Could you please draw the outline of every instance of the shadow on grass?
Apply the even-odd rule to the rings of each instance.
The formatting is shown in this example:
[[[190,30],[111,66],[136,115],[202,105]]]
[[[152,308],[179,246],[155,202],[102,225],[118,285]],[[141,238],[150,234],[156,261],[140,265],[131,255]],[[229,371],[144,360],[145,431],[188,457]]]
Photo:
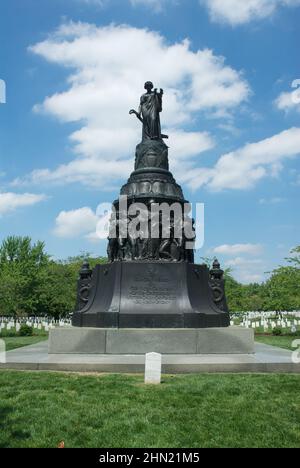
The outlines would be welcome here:
[[[25,430],[12,430],[12,426],[18,426],[18,424],[22,425],[21,419],[17,420],[13,419],[14,409],[12,406],[0,406],[0,431],[2,435],[2,439],[0,442],[0,448],[9,448],[16,445],[16,441],[22,441],[30,438],[31,436],[30,432]]]

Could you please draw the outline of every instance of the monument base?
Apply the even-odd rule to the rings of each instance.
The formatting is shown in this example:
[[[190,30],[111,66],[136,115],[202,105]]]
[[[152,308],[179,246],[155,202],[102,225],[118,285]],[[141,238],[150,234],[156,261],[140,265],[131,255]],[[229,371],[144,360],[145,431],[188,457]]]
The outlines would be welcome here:
[[[140,355],[152,352],[170,355],[183,354],[193,355],[210,354],[254,354],[254,330],[237,327],[200,329],[104,329],[71,327],[69,328],[59,328],[50,330],[49,337],[49,354],[67,354]]]
[[[226,301],[223,281],[212,277],[211,273],[206,265],[197,265],[185,262],[127,262],[123,261],[104,265],[97,265],[93,271],[83,270],[84,279],[80,279],[78,287],[78,310],[73,314],[72,325],[76,327],[104,329],[108,328],[123,329],[189,329],[228,327],[230,323],[230,319]]]

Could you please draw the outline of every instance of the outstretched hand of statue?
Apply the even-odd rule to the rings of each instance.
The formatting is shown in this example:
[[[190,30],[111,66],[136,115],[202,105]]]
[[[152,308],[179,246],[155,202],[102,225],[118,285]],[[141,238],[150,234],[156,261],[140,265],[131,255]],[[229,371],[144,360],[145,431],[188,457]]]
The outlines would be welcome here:
[[[159,94],[159,95],[163,96],[164,92],[164,90],[162,89],[159,90],[159,92],[157,88],[154,89],[155,94]]]

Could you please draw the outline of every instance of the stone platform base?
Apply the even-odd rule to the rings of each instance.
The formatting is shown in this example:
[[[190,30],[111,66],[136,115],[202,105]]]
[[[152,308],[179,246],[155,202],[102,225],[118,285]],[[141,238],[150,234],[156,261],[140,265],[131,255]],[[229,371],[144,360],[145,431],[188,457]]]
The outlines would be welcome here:
[[[295,373],[300,374],[300,364],[294,363],[291,351],[255,342],[255,354],[207,354],[189,355],[185,354],[167,355],[162,355],[162,374],[239,373]],[[6,363],[0,363],[0,370],[44,371],[65,372],[125,373],[136,374],[143,374],[145,370],[145,355],[124,355],[94,354],[90,355],[86,354],[81,355],[75,354],[48,354],[48,344],[46,340],[37,344],[17,349],[7,352]]]
[[[254,354],[254,330],[237,327],[198,329],[102,329],[69,327],[65,328],[51,329],[49,336],[49,354],[83,354],[120,355],[141,355],[151,352],[156,352],[166,355],[182,355],[239,354]]]

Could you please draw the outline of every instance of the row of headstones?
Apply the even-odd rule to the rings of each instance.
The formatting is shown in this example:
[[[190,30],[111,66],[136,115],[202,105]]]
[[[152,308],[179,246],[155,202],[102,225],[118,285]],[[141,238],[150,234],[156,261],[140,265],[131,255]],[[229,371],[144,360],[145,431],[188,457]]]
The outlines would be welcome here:
[[[277,320],[265,320],[253,321],[246,319],[244,319],[240,324],[241,327],[257,329],[261,329],[262,328],[266,331],[272,330],[276,328],[290,329],[292,333],[296,333],[296,332],[300,326],[300,320],[287,320],[283,319]],[[234,321],[231,321],[231,326],[235,325]]]
[[[257,323],[260,322],[260,326],[268,325],[269,327],[276,326],[286,326],[288,322],[294,322],[297,326],[298,319],[300,319],[300,312],[296,311],[290,312],[286,311],[280,312],[273,311],[269,312],[252,312],[236,313],[232,314],[232,323],[235,319],[239,320],[242,325],[247,325],[252,326],[253,322]]]
[[[39,330],[43,330],[47,332],[52,328],[70,326],[72,321],[66,319],[57,321],[51,320],[35,320],[37,319],[22,321],[24,320],[19,320],[15,321],[10,319],[4,318],[0,319],[0,334],[3,329],[9,330],[15,329],[18,333],[20,330],[22,325],[26,325],[35,329]]]
[[[260,311],[250,311],[248,312],[239,312],[232,315],[236,318],[240,318],[252,320],[255,319],[269,319],[273,317],[282,317],[280,318],[289,317],[300,318],[300,311],[270,311],[266,312]]]
[[[25,324],[35,329],[49,331],[49,329],[54,328],[55,328],[55,325],[50,323],[50,324],[35,323],[27,322],[19,323],[21,322],[2,322],[0,325],[0,334],[3,329],[5,329],[8,331],[15,329],[17,333],[18,332],[20,331],[22,325]]]

